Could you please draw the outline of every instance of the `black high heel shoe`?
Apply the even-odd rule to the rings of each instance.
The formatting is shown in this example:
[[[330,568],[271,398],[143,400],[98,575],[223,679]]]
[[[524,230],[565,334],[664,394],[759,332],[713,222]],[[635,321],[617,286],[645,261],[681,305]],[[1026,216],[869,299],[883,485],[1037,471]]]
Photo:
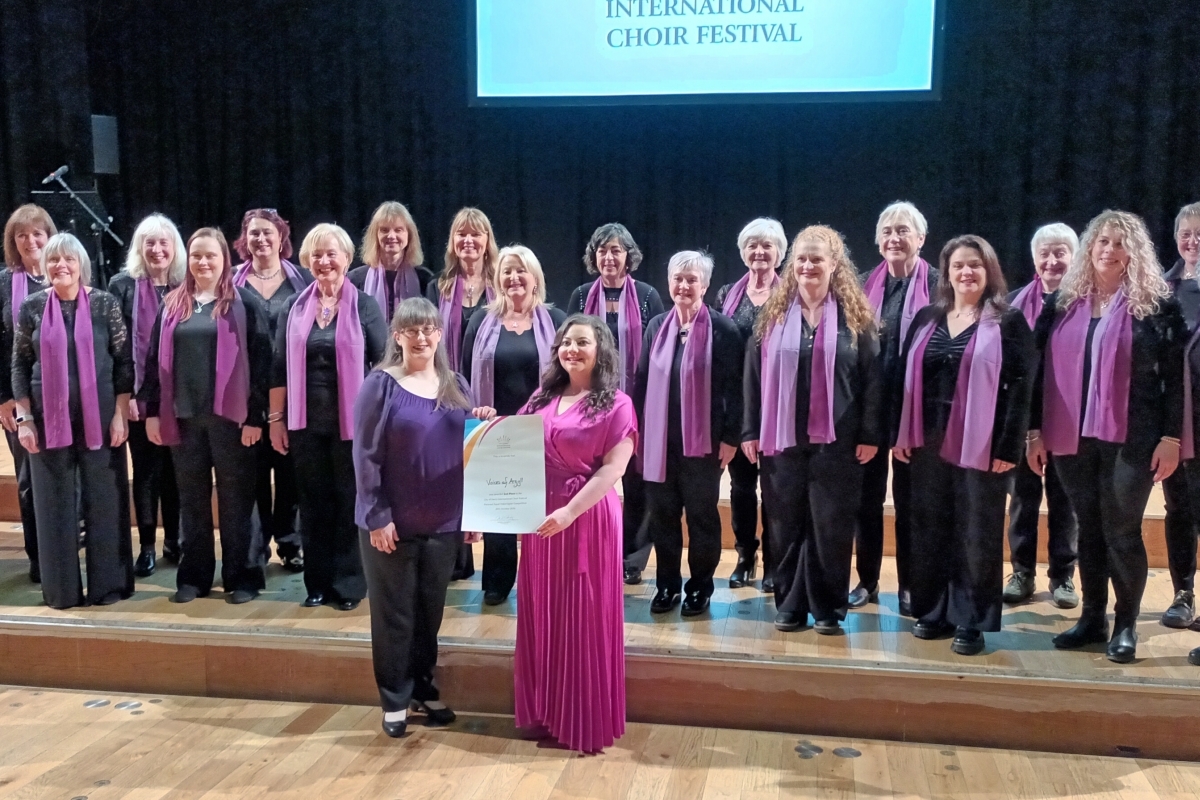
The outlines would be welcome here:
[[[400,738],[406,733],[407,721],[403,720],[395,722],[390,722],[385,719],[382,722],[382,730],[389,738]]]
[[[427,720],[427,725],[432,724],[435,726],[444,726],[452,724],[457,718],[455,712],[449,708],[445,707],[438,709],[431,708],[423,701],[413,699],[410,705],[411,710],[425,715]]]

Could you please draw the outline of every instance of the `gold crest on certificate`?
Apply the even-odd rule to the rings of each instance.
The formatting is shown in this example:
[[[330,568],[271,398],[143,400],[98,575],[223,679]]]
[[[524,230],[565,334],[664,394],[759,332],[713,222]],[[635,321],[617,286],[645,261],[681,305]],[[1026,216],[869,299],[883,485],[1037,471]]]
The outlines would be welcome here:
[[[542,417],[537,415],[499,417],[467,429],[464,442],[464,499],[462,529],[468,531],[521,534],[534,532],[546,517],[545,457]]]

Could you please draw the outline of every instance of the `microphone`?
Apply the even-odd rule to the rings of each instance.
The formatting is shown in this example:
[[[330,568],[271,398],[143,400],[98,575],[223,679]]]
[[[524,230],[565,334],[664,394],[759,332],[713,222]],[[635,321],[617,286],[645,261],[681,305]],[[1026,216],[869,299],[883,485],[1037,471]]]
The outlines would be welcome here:
[[[63,165],[45,178],[41,183],[44,185],[57,180],[67,173],[69,169],[68,165]]]

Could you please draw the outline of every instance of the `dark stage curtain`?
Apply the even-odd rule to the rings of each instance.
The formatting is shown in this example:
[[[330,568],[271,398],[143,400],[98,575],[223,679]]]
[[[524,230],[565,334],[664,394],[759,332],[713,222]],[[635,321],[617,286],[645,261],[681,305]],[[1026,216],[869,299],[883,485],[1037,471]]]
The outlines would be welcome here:
[[[878,263],[873,222],[889,201],[909,198],[926,213],[931,229],[925,253],[932,260],[948,237],[972,231],[993,241],[1014,285],[1032,274],[1027,242],[1038,225],[1059,219],[1078,228],[1105,206],[1144,214],[1168,264],[1175,257],[1170,228],[1178,206],[1200,198],[1200,32],[1194,3],[1139,0],[950,0],[947,5],[943,99],[939,102],[602,108],[477,109],[467,105],[466,2],[393,0],[314,2],[199,0],[47,0],[47,5],[87,9],[86,53],[92,109],[120,118],[122,173],[105,198],[126,234],[143,213],[163,210],[188,228],[217,222],[232,234],[243,209],[257,204],[280,208],[299,236],[315,221],[335,220],[359,236],[376,204],[387,198],[408,203],[421,229],[429,265],[440,267],[450,218],[462,204],[480,205],[492,218],[500,244],[521,241],[537,251],[548,273],[551,299],[561,303],[585,275],[580,258],[585,240],[596,225],[617,219],[630,226],[646,254],[643,276],[663,288],[666,261],[676,249],[706,247],[718,258],[714,287],[743,271],[734,240],[743,223],[758,215],[775,215],[792,235],[806,223],[825,222],[844,232],[861,268]],[[4,24],[5,116],[13,119],[12,35]],[[10,123],[3,162],[12,203],[17,185]]]

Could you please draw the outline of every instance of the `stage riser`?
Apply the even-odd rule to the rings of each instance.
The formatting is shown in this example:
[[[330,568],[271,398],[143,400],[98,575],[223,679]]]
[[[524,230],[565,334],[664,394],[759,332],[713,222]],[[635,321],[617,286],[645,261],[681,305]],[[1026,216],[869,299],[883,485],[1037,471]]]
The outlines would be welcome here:
[[[628,717],[631,721],[789,732],[805,734],[1087,754],[1138,754],[1146,758],[1200,760],[1200,690],[1079,681],[1053,681],[1014,677],[966,676],[951,673],[717,659],[697,659],[632,651],[627,656]],[[256,644],[247,636],[235,643],[188,635],[135,638],[114,633],[77,631],[70,634],[0,630],[0,683],[106,692],[129,692],[305,702],[377,704],[369,648],[363,641],[345,645],[287,643],[273,639]],[[449,645],[442,650],[439,681],[448,704],[463,711],[512,714],[512,652]]]

